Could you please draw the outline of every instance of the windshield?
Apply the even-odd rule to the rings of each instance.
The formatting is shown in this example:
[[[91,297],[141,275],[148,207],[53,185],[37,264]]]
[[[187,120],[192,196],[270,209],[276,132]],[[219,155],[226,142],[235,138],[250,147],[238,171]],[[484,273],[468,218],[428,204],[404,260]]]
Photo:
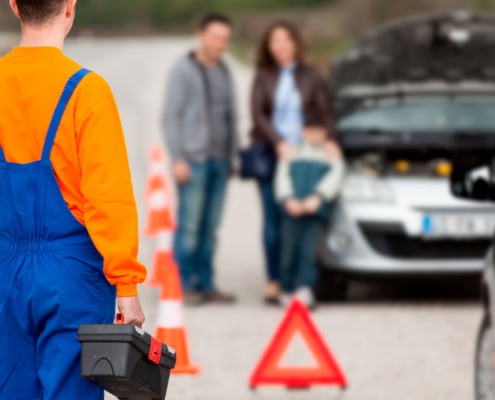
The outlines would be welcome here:
[[[340,130],[370,130],[396,132],[412,131],[433,132],[475,132],[486,131],[495,132],[495,98],[470,98],[466,97],[460,98],[412,98],[401,100],[395,99],[381,100],[376,102],[372,107],[352,113],[340,119],[338,126]]]

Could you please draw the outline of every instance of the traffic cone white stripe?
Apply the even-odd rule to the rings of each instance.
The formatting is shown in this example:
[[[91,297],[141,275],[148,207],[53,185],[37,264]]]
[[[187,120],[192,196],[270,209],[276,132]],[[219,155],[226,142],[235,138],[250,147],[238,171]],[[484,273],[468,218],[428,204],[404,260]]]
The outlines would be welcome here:
[[[172,248],[173,240],[173,234],[171,231],[167,230],[163,230],[158,233],[157,238],[157,251],[160,252],[170,252]]]
[[[150,176],[161,176],[165,177],[165,173],[166,167],[164,162],[156,162],[158,163],[153,163],[150,168]]]
[[[182,303],[180,300],[167,300],[165,301],[160,301],[158,309],[157,320],[157,326],[167,329],[176,329],[183,328],[185,324]]]
[[[150,202],[150,209],[153,210],[162,210],[167,208],[170,207],[170,203],[169,198],[164,190],[159,190],[161,191],[156,191],[151,195]]]

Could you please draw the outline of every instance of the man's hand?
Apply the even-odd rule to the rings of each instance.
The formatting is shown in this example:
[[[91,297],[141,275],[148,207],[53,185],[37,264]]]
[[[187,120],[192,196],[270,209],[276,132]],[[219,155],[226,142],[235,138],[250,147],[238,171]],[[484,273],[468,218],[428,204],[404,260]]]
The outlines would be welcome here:
[[[277,147],[277,151],[278,157],[280,161],[289,161],[293,158],[295,151],[294,147],[287,142],[283,141],[279,143]]]
[[[305,213],[312,215],[316,214],[320,208],[322,204],[322,198],[317,195],[313,195],[306,198],[303,203],[303,208]]]
[[[182,185],[187,184],[190,179],[191,175],[191,168],[188,162],[183,160],[180,160],[173,163],[172,170],[173,176],[177,183]]]
[[[134,325],[141,328],[145,321],[145,317],[141,305],[139,298],[137,296],[133,297],[117,297],[117,304],[119,312],[122,314],[125,325],[126,324]]]
[[[288,214],[292,217],[296,218],[302,216],[304,212],[304,210],[303,206],[301,202],[295,199],[290,199],[285,202],[285,208]]]

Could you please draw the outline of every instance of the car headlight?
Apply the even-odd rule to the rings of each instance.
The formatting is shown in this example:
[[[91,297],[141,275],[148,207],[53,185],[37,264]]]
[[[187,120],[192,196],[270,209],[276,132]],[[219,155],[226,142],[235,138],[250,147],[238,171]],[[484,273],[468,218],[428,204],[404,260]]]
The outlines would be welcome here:
[[[377,203],[385,203],[389,204],[394,202],[394,197],[391,188],[387,183],[380,180],[378,178],[366,176],[350,176],[346,178],[342,191],[342,199],[345,201],[354,202]]]

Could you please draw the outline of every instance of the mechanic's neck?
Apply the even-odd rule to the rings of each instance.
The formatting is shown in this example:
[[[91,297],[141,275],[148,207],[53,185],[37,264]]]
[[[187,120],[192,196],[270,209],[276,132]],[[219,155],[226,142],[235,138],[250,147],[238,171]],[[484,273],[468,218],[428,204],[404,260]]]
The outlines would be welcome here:
[[[203,49],[198,49],[195,54],[196,59],[199,63],[208,68],[212,68],[217,67],[220,61],[217,59],[210,57],[207,52]]]
[[[22,47],[54,47],[63,50],[65,38],[65,26],[61,26],[62,24],[51,23],[42,26],[24,25],[22,27],[22,34],[19,46]]]

